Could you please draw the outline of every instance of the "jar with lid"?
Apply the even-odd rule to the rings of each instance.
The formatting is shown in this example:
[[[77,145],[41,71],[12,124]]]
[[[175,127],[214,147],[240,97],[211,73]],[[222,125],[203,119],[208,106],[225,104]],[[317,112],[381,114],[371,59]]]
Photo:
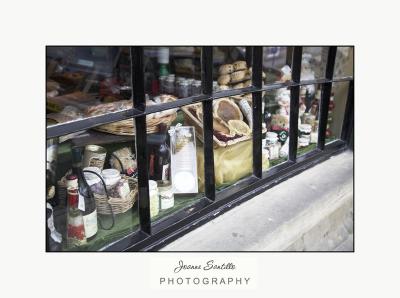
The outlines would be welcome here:
[[[159,203],[160,205],[159,198],[159,193],[158,189],[157,182],[153,180],[149,180],[149,189],[150,209],[150,216],[151,218],[157,216],[159,212]]]
[[[192,90],[192,95],[197,95],[201,94],[202,91],[201,86],[201,81],[199,80],[194,80],[194,82],[193,82],[191,90]]]
[[[318,127],[319,121],[317,120],[315,120],[313,126],[312,125],[312,130],[310,134],[310,143],[317,143],[318,141]]]
[[[311,132],[311,128],[312,128],[310,124],[300,124],[299,127],[299,136],[298,143],[299,147],[305,147],[309,145],[311,140],[311,135],[310,137]]]
[[[171,208],[174,206],[174,195],[172,187],[171,181],[162,181],[158,183],[158,191],[159,195],[160,203],[159,205],[161,210],[163,210]]]
[[[280,145],[278,141],[278,137],[277,133],[273,132],[267,132],[266,135],[266,142],[265,140],[266,146],[267,151],[268,149],[269,155],[269,159],[271,160],[278,159],[279,157]]]
[[[114,169],[106,169],[102,171],[102,175],[105,183],[106,185],[107,190],[109,190],[115,186],[121,178],[120,172],[118,170]]]
[[[175,94],[175,77],[170,75],[166,78],[165,83],[165,93],[172,95]]]
[[[181,80],[180,80],[177,86],[177,94],[179,98],[182,98],[189,97],[189,89],[190,87],[187,80],[183,79]]]
[[[188,96],[192,96],[193,95],[192,92],[192,86],[195,80],[196,79],[190,78],[186,79],[186,80],[188,84]]]

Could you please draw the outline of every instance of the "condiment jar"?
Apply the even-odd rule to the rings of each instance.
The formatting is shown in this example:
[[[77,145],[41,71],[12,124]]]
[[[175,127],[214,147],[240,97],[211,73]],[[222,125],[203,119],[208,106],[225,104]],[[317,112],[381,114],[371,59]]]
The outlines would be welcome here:
[[[102,171],[102,175],[107,188],[109,190],[115,186],[119,181],[121,178],[120,172],[118,170],[114,169],[106,169]]]
[[[177,94],[179,98],[182,98],[189,97],[189,89],[190,87],[187,81],[188,80],[183,79],[181,80],[180,80],[177,86]]]
[[[174,76],[169,75],[166,79],[165,82],[165,93],[172,95],[175,94],[175,80]]]
[[[154,217],[158,215],[159,211],[159,194],[157,184],[157,182],[153,180],[149,180],[149,187],[150,207],[150,217]]]
[[[266,148],[268,151],[270,160],[277,159],[279,158],[279,154],[280,148],[278,141],[278,137],[277,133],[273,132],[267,132],[266,135]]]
[[[312,126],[309,124],[300,124],[298,128],[299,128],[299,138],[307,138],[310,142],[310,135]]]
[[[192,85],[191,91],[192,89],[192,95],[197,95],[201,94],[202,90],[201,89],[201,81],[199,80],[195,80]]]
[[[170,181],[166,181],[166,182],[158,184],[158,188],[160,203],[160,209],[163,210],[171,208],[174,206],[174,195],[171,182]]]

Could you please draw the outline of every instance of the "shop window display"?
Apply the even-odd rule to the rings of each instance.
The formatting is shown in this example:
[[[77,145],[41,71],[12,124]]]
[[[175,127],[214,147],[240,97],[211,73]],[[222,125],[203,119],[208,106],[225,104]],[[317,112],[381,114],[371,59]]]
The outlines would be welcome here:
[[[193,106],[187,106],[180,109],[171,109],[158,113],[147,115],[147,141],[149,185],[150,213],[152,222],[156,222],[166,216],[190,206],[204,196],[204,168],[203,163],[200,159],[203,154],[202,133],[200,127],[195,127],[192,118],[198,116],[193,111]]]
[[[253,150],[253,99],[261,95],[261,128],[261,165],[264,172],[289,159],[289,126],[291,93],[298,87],[292,85],[292,58],[302,62],[301,74],[300,91],[297,156],[303,155],[317,147],[321,94],[321,87],[315,82],[303,82],[324,77],[326,60],[324,48],[303,48],[287,47],[138,47],[47,47],[47,140],[46,203],[47,251],[88,251],[124,249],[132,245],[139,249],[150,238],[186,218],[192,220],[205,207],[219,201],[234,197],[236,192],[247,191],[259,177],[259,160],[253,165]],[[348,91],[348,83],[333,83],[325,141],[335,146],[344,145],[333,141],[340,138]],[[252,86],[252,61],[262,64],[262,89],[252,94],[250,88],[222,94],[225,90],[240,89]],[[212,117],[212,128],[203,124],[203,107],[207,107]],[[275,89],[267,84],[288,82],[288,87]],[[214,161],[214,179],[207,179],[204,172],[211,172]],[[204,158],[213,151],[214,160]],[[204,145],[204,135],[210,142]],[[134,109],[133,102],[141,106]],[[254,111],[260,112],[259,106]]]
[[[131,74],[130,70],[131,60],[129,47],[83,47],[47,47],[46,56],[46,94],[47,126],[53,126],[62,123],[70,122],[118,111],[126,110],[132,107],[132,101],[128,100],[132,98]],[[101,103],[112,103],[111,107],[104,105],[102,110],[99,109],[95,111],[90,110],[91,107]]]
[[[263,109],[263,126],[267,130],[263,134],[262,144],[263,148],[263,154],[267,156],[269,160],[269,166],[272,167],[281,163],[288,159],[289,141],[288,139],[289,135],[290,102],[290,90],[287,88],[280,88],[280,89],[269,91],[265,93],[263,104],[264,108]]]
[[[337,47],[337,52],[335,61],[334,74],[334,78],[350,76],[353,76],[354,48],[352,47]]]
[[[329,47],[303,47],[302,59],[301,72],[301,81],[306,81],[325,78],[326,65]]]
[[[134,133],[134,120],[130,119],[123,123],[113,123],[104,125],[85,131],[65,141],[60,141],[60,138],[47,139],[46,196],[47,228],[48,242],[47,251],[97,251],[139,228],[137,185],[136,172],[135,143],[131,140]],[[124,126],[125,131],[122,136],[118,127]]]
[[[292,53],[291,47],[263,47],[263,76],[265,77],[264,82],[267,83],[285,82],[291,80],[291,69],[290,65],[291,61]]]
[[[145,63],[145,90],[147,95],[157,104],[164,103],[163,98],[159,95],[169,95],[178,98],[185,98],[201,94],[201,47],[144,47]]]

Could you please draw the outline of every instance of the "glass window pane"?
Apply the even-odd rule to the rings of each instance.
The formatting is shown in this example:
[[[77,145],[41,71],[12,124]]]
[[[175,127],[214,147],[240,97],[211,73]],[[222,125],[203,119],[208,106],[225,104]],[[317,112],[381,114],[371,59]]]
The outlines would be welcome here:
[[[325,74],[328,52],[330,47],[318,47],[312,46],[310,47],[303,47],[302,61],[301,74],[301,80],[304,81],[325,78]]]
[[[201,47],[144,47],[145,81],[145,90],[151,100],[156,104],[162,103],[166,101],[176,100],[178,98],[184,98],[201,94]],[[167,96],[159,96],[161,95],[169,95]]]
[[[336,139],[340,139],[344,117],[347,100],[349,84],[348,82],[342,82],[338,83],[333,83],[331,101],[329,107],[327,127],[326,138],[326,144]]]
[[[184,209],[186,210],[204,196],[204,165],[202,137],[201,103],[184,107],[181,109],[172,109],[157,113],[151,114],[147,116],[147,143],[148,157],[150,209],[152,222],[162,219],[169,215]]]
[[[214,161],[216,189],[220,190],[235,183],[241,179],[251,175],[253,170],[252,165],[253,153],[252,148],[253,144],[252,139],[252,94],[246,94],[244,95],[218,99],[214,101],[213,106],[214,150]]]
[[[290,66],[292,55],[291,47],[263,47],[263,79],[265,83],[270,83],[290,81],[291,79],[291,68]]]
[[[289,143],[288,139],[289,133],[290,103],[290,88],[281,88],[279,89],[266,92],[263,98],[263,129],[264,129],[262,142],[263,150],[263,154],[269,161],[268,167],[262,169],[265,170],[281,163],[282,163],[288,159],[288,150]]]
[[[336,58],[335,63],[334,76],[335,78],[340,77],[353,76],[353,71],[354,51],[354,47],[338,47],[337,50]]]
[[[60,123],[70,122],[111,112],[106,105],[103,110],[92,111],[89,107],[102,103],[118,103],[118,105],[113,105],[114,111],[126,110],[132,107],[132,101],[126,100],[132,97],[131,75],[130,70],[131,60],[129,47],[56,47],[50,46],[46,48],[46,112],[47,126],[56,125]]]
[[[96,127],[92,129],[61,137],[47,140],[47,158],[46,183],[47,191],[46,198],[47,214],[48,250],[63,251],[97,251],[139,229],[138,205],[137,201],[136,158],[134,135],[135,130],[133,118]],[[50,224],[52,218],[54,225]]]
[[[214,92],[225,90],[243,88],[251,86],[251,65],[247,64],[246,47],[213,47],[213,88]]]
[[[319,113],[321,98],[321,85],[305,85],[300,87],[299,117],[298,132],[298,143],[297,156],[300,156],[316,148],[318,140],[318,133]]]

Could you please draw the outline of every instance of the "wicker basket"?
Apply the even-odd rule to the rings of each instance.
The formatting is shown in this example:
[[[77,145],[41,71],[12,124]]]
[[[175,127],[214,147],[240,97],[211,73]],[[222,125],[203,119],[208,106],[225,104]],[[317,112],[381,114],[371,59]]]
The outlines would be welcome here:
[[[120,121],[102,125],[95,128],[94,129],[98,131],[104,132],[117,135],[121,135],[134,136],[136,131],[133,118]],[[147,133],[157,133],[159,129],[158,125],[162,123],[167,124],[167,126],[170,126],[172,122],[176,119],[178,113],[174,112],[175,113],[167,115],[160,117],[146,118],[147,129]]]
[[[184,113],[184,120],[186,125],[193,126],[195,127],[196,135],[201,142],[205,142],[203,140],[203,123],[195,116],[192,113],[189,109],[190,107],[194,107],[197,105],[201,105],[201,103],[199,104],[195,104],[181,108]],[[214,148],[225,147],[241,142],[248,140],[252,138],[252,135],[244,136],[242,136],[226,142],[219,140],[214,134],[213,136],[213,140]]]
[[[137,184],[135,179],[125,176],[122,178],[127,180],[131,191],[125,198],[117,197],[110,197],[108,200],[106,195],[94,194],[95,199],[96,201],[97,213],[103,215],[120,214],[124,213],[132,208],[132,207],[136,201],[137,197]]]

